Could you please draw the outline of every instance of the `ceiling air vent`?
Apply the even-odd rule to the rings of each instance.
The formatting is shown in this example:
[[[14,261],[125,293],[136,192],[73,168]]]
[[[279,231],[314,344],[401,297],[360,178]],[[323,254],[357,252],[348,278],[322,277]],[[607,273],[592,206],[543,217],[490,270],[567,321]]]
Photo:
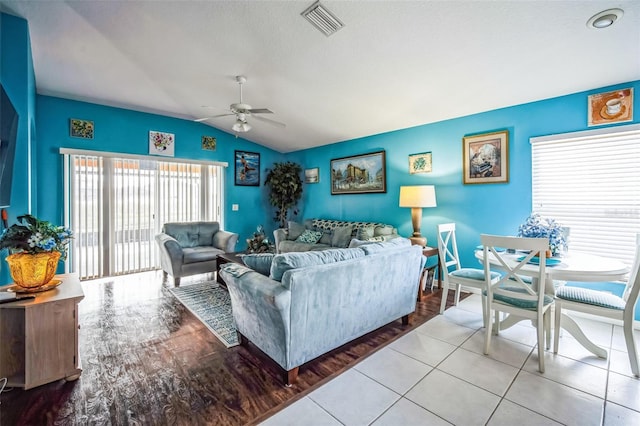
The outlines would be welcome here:
[[[343,23],[325,7],[317,1],[303,12],[302,15],[327,37],[344,27]]]

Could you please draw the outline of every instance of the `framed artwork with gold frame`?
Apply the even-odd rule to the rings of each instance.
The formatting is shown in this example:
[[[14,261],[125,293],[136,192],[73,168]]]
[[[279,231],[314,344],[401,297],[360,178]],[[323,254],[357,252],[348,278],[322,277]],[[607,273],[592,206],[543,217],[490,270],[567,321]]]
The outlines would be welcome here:
[[[508,156],[509,134],[508,130],[463,137],[463,184],[506,183],[509,181],[509,168]]]
[[[412,174],[423,173],[427,173],[432,172],[432,152],[425,152],[423,153],[412,154],[408,156],[409,162],[409,173]]]

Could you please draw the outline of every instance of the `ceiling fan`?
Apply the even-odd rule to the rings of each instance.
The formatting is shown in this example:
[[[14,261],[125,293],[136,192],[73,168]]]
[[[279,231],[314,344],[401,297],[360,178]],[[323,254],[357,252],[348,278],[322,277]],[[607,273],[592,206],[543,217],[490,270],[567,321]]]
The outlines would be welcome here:
[[[235,115],[236,117],[236,121],[232,127],[232,130],[239,133],[242,132],[248,132],[252,127],[247,120],[250,116],[257,120],[281,127],[286,127],[286,125],[277,121],[262,117],[254,114],[273,114],[273,112],[266,108],[252,108],[252,106],[243,102],[242,95],[242,86],[248,79],[244,76],[240,75],[235,77],[239,85],[240,91],[240,99],[239,103],[234,103],[230,105],[229,110],[232,112],[223,114],[195,119],[194,121],[199,122],[205,121],[209,119]]]

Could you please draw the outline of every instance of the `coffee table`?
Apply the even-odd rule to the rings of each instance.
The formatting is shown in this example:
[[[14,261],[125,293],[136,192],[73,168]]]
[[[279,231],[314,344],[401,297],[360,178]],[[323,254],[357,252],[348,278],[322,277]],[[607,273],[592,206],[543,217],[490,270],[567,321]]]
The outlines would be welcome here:
[[[241,256],[247,253],[243,251],[241,252],[224,253],[217,256],[216,273],[216,281],[224,287],[226,288],[226,284],[220,275],[220,269],[222,265],[229,263],[234,263],[244,265]]]

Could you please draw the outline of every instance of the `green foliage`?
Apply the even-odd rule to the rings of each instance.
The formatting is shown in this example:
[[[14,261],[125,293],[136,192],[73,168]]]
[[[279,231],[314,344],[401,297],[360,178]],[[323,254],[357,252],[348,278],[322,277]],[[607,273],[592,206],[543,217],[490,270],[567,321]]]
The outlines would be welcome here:
[[[273,169],[267,169],[267,173],[265,183],[270,189],[269,202],[276,208],[274,221],[279,222],[281,227],[285,227],[289,209],[294,208],[292,213],[297,215],[298,211],[295,207],[302,195],[303,183],[301,176],[302,169],[300,165],[289,161],[281,163],[274,163]]]
[[[4,230],[0,236],[0,249],[7,249],[20,250],[32,254],[40,253],[44,252],[57,251],[61,253],[61,259],[66,259],[68,245],[72,236],[72,232],[68,229],[62,226],[56,226],[47,221],[40,220],[28,214],[17,217],[19,224],[15,224]]]

